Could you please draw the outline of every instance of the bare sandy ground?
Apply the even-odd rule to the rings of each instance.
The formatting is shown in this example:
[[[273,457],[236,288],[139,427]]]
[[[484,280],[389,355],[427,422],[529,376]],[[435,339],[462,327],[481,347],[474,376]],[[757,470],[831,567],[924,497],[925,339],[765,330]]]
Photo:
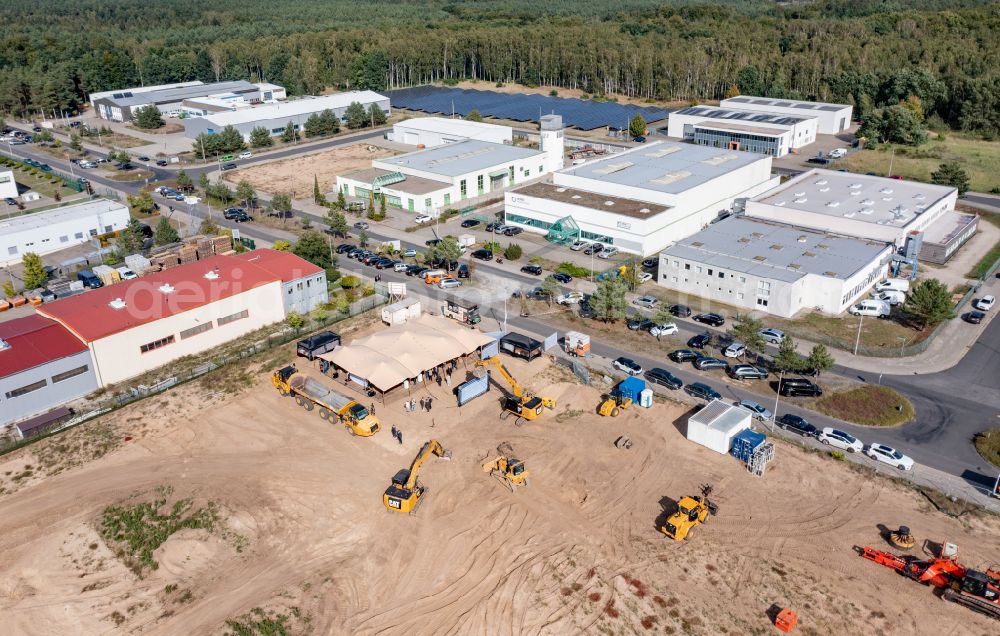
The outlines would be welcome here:
[[[318,179],[322,193],[327,193],[336,188],[336,179],[338,175],[369,167],[372,159],[393,156],[396,152],[365,143],[357,143],[280,161],[253,166],[223,173],[225,179],[234,184],[244,179],[249,180],[257,190],[269,193],[295,193],[295,198],[306,198],[312,195],[314,183],[314,178]]]
[[[766,612],[773,604],[799,612],[799,634],[992,634],[996,623],[936,598],[930,590],[855,555],[855,545],[883,546],[877,525],[909,525],[919,540],[953,541],[969,566],[1000,560],[997,519],[945,518],[912,492],[883,479],[860,474],[840,463],[779,443],[777,460],[764,478],[751,477],[737,461],[683,440],[682,408],[667,401],[611,419],[595,415],[598,391],[578,384],[544,360],[527,363],[505,359],[514,375],[559,403],[555,412],[520,428],[498,418],[496,390],[459,410],[442,387],[429,390],[437,398],[431,413],[403,413],[401,395],[387,405],[374,404],[385,429],[372,438],[355,438],[279,397],[263,374],[255,386],[235,396],[205,395],[206,385],[184,385],[169,395],[121,410],[104,422],[108,451],[87,462],[56,458],[94,455],[95,441],[82,444],[79,430],[1,460],[0,516],[0,634],[223,634],[226,620],[260,608],[298,614],[291,633],[312,634],[772,634]],[[95,531],[105,506],[151,499],[157,486],[172,486],[176,496],[220,505],[225,531],[184,530],[171,536],[154,554],[160,566],[141,579],[123,565]],[[416,517],[388,512],[381,497],[395,471],[408,466],[419,446],[433,436],[454,454],[451,462],[430,458],[420,474],[429,491]],[[720,512],[682,544],[669,541],[656,529],[678,496],[696,493],[702,483],[714,484]],[[480,461],[502,441],[510,441],[531,472],[531,485],[512,494],[480,470]],[[611,442],[623,433],[634,439],[631,450],[617,450]],[[392,423],[404,432],[402,447],[387,434]],[[50,444],[65,446],[65,455],[53,455]]]

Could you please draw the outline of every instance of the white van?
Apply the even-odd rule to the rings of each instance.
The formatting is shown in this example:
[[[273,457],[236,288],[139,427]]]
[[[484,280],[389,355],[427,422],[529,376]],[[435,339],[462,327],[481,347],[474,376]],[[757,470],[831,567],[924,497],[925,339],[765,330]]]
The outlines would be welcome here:
[[[901,304],[906,301],[906,296],[904,292],[890,289],[883,291],[877,291],[872,294],[872,299],[884,301],[893,306]]]
[[[853,306],[848,310],[852,315],[865,316],[872,316],[880,318],[887,318],[890,314],[890,307],[889,303],[883,300],[878,300],[871,299],[864,300]]]
[[[878,283],[874,286],[874,290],[878,292],[890,290],[897,291],[905,293],[909,293],[910,284],[909,280],[898,278],[889,278]]]

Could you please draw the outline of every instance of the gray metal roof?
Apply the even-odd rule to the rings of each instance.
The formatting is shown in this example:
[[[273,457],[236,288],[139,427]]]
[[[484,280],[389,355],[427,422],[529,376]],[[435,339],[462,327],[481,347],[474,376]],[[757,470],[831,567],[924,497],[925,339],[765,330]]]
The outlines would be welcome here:
[[[785,126],[792,126],[815,118],[815,116],[795,116],[780,114],[738,110],[699,106],[695,106],[682,109],[671,114],[698,116],[710,119],[764,123]]]
[[[851,107],[849,105],[795,100],[763,98],[748,96],[737,96],[724,101],[739,103],[743,103],[764,106],[770,106],[778,108],[793,108],[805,110],[817,110],[833,112]]]
[[[78,203],[36,212],[25,214],[0,221],[0,234],[5,234],[36,229],[57,223],[81,219],[88,219],[102,213],[128,209],[126,205],[107,199],[99,198]]]
[[[239,80],[164,89],[134,94],[126,90],[106,98],[117,105],[124,107],[140,106],[148,104],[178,102],[188,99],[230,92],[248,92],[260,90],[255,85],[243,80]]]
[[[541,151],[503,144],[499,144],[478,140],[467,140],[405,154],[390,158],[378,159],[376,163],[395,166],[401,169],[419,170],[449,177],[455,177],[496,167],[505,167],[514,161],[543,155]]]
[[[737,169],[759,161],[770,161],[770,157],[750,153],[676,142],[655,142],[560,171],[562,173],[601,181],[673,194],[677,194],[717,178]]]
[[[793,282],[809,274],[845,280],[867,266],[889,247],[887,243],[839,236],[793,226],[743,217],[731,217],[710,226],[706,229],[673,245],[661,253],[667,256],[681,258],[711,266],[730,272],[738,272],[764,278]]]

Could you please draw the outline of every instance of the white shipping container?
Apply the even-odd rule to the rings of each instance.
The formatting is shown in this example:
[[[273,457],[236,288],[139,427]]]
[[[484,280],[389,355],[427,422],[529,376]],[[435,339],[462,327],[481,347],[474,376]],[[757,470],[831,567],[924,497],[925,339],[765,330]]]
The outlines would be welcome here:
[[[728,404],[719,400],[713,400],[701,410],[689,417],[687,429],[687,439],[722,454],[729,454],[733,437],[743,430],[750,428],[751,422],[751,415],[748,410]]]

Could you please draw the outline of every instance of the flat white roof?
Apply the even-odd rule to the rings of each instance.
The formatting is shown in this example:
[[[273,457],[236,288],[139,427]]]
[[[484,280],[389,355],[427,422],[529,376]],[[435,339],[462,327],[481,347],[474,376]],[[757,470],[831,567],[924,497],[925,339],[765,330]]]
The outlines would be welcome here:
[[[372,165],[389,166],[404,169],[418,170],[448,177],[454,177],[495,167],[506,169],[509,164],[514,161],[543,155],[542,151],[478,140],[466,140],[388,158],[374,160]]]
[[[115,94],[129,93],[134,94],[138,94],[176,88],[181,88],[202,85],[203,81],[191,81],[174,83],[121,89],[91,93],[89,97],[91,101],[111,96]]]
[[[741,105],[756,107],[793,108],[808,113],[808,111],[819,111],[834,112],[852,107],[850,105],[799,100],[768,98],[741,95],[739,96],[725,99],[719,104],[730,107]]]
[[[722,176],[736,169],[758,162],[770,162],[770,157],[758,154],[676,142],[653,142],[577,166],[563,169],[556,174],[566,174],[606,182],[647,189],[672,194],[680,193]]]
[[[127,206],[117,202],[105,199],[97,199],[86,202],[34,213],[30,213],[0,221],[0,234],[7,234],[29,230],[69,220],[89,218],[99,214],[119,210],[128,210]]]
[[[510,132],[511,127],[479,122],[439,117],[418,117],[397,123],[394,127],[414,129],[445,134],[452,134],[460,136],[470,136],[487,131],[501,131],[505,129]]]
[[[812,169],[757,197],[752,201],[777,207],[901,228],[905,227],[924,211],[954,193],[956,188],[868,175],[819,169]]]
[[[319,112],[328,109],[346,108],[353,102],[358,102],[366,106],[372,103],[389,100],[384,96],[369,90],[344,92],[325,96],[303,98],[232,112],[212,114],[202,118],[218,126],[233,125],[265,120],[288,118]]]
[[[699,411],[689,417],[689,422],[693,421],[706,426],[710,429],[725,433],[729,433],[737,429],[745,428],[745,423],[751,415],[746,409],[728,404],[720,400],[714,400]]]

